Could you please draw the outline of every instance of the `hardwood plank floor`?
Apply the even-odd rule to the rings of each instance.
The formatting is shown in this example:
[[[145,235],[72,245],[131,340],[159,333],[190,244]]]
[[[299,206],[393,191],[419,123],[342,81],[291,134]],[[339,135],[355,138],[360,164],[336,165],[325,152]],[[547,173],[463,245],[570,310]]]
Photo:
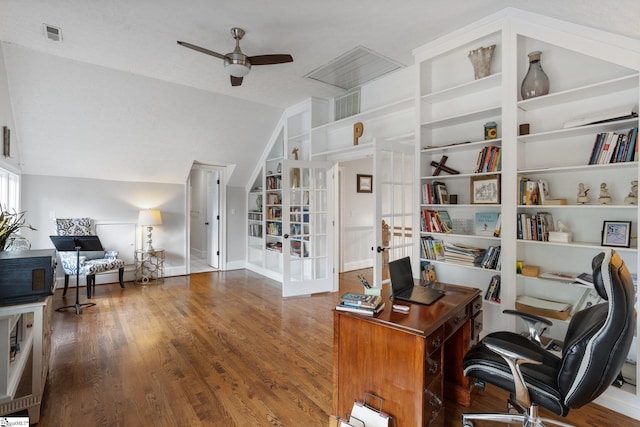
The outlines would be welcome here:
[[[280,284],[249,271],[239,270],[228,272],[213,272],[167,278],[163,284],[143,287],[129,283],[121,290],[117,284],[98,286],[93,301],[97,304],[77,316],[71,312],[53,312],[52,357],[39,426],[327,426],[331,412],[333,327],[332,310],[342,292],[359,290],[358,271],[341,275],[341,292],[308,297],[282,299]],[[636,425],[640,423],[595,405],[590,405],[585,409],[572,412],[567,421],[578,426]],[[446,402],[447,426],[460,426],[460,410],[473,412],[502,410],[506,396],[495,389],[478,394],[471,409]],[[73,288],[66,299],[59,290],[54,297],[54,308],[73,303]]]

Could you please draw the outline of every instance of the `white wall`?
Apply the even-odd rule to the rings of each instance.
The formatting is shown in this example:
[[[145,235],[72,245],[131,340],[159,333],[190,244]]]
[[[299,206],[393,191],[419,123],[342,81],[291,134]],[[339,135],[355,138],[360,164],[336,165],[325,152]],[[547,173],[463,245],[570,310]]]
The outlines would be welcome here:
[[[163,224],[153,228],[153,244],[155,249],[165,249],[165,275],[180,275],[186,273],[186,230],[185,211],[186,185],[129,182],[31,175],[22,175],[22,208],[26,213],[26,221],[35,227],[37,231],[24,230],[23,234],[30,240],[33,249],[54,248],[48,236],[55,235],[54,218],[89,217],[98,222],[137,223],[139,209],[154,208],[161,211]],[[136,247],[140,249],[143,235],[142,228],[137,226]],[[132,272],[128,270],[126,279],[131,280]],[[62,269],[58,268],[58,275],[62,275]],[[133,254],[134,247],[130,247]]]
[[[227,217],[227,241],[226,256],[227,270],[245,268],[246,238],[246,220],[247,216],[246,207],[246,193],[244,187],[226,187]]]
[[[372,157],[352,161],[339,163],[342,170],[340,187],[341,213],[341,234],[340,239],[341,243],[342,259],[341,271],[349,271],[373,266],[374,253],[370,249],[375,244],[374,225],[374,198],[373,193],[357,193],[357,174],[372,174],[373,166]]]
[[[14,120],[9,89],[8,84],[2,43],[0,46],[0,130],[1,132],[3,126],[7,126],[10,130],[11,134],[10,140],[17,141],[16,135],[17,135]],[[6,158],[0,153],[0,166],[10,170],[14,172],[18,172],[17,168],[20,160],[18,146],[17,142],[11,143],[11,157]],[[0,132],[0,147],[2,147],[2,133]]]

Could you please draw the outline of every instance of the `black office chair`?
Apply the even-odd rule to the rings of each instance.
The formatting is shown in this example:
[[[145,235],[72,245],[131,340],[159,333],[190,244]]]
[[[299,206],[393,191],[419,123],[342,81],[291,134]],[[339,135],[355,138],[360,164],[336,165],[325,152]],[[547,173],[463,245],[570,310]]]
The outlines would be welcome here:
[[[506,390],[511,394],[510,400],[516,402],[522,413],[486,414],[462,414],[463,426],[472,427],[472,419],[505,423],[520,423],[527,426],[542,426],[546,424],[564,426],[568,424],[553,420],[540,418],[538,414],[538,406],[543,407],[560,416],[566,416],[570,409],[577,409],[594,400],[610,386],[619,374],[629,351],[635,330],[634,287],[630,274],[623,261],[615,251],[607,249],[594,258],[592,262],[595,289],[607,302],[595,305],[573,314],[566,334],[561,358],[555,355],[530,339],[512,339],[518,334],[500,333],[490,334],[469,350],[463,360],[464,374],[483,383],[489,383]]]

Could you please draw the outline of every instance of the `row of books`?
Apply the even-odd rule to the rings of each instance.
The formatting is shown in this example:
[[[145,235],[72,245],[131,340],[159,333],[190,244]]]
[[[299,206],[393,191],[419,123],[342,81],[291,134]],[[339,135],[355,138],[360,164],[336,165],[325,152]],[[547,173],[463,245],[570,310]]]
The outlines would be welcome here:
[[[489,246],[486,251],[482,260],[479,266],[488,269],[499,270],[501,266],[501,246]]]
[[[453,231],[453,225],[450,217],[447,211],[442,210],[438,211],[435,210],[423,209],[421,217],[421,229],[423,232],[450,233]]]
[[[280,174],[275,176],[268,176],[266,179],[266,189],[269,190],[280,189],[282,188],[281,183],[281,178]]]
[[[423,184],[422,189],[422,204],[449,204],[449,199],[445,182],[435,181]]]
[[[549,241],[549,232],[555,231],[554,221],[551,213],[547,212],[539,212],[532,215],[525,213],[518,214],[517,219],[517,238],[522,240]]]
[[[638,127],[634,127],[625,133],[611,132],[604,132],[597,134],[588,163],[590,165],[638,161],[638,148],[637,144],[638,134]]]
[[[421,238],[422,253],[423,258],[431,260],[445,261],[445,257],[443,245],[443,241],[440,239],[434,239],[430,236],[426,236]]]
[[[521,175],[518,179],[518,204],[523,205],[544,205],[549,198],[549,185],[547,180],[541,179],[532,179]]]
[[[483,299],[490,301],[500,302],[500,291],[501,275],[494,275],[491,279],[489,285]]]
[[[492,172],[501,171],[501,147],[495,146],[486,146],[479,152],[477,160],[477,165],[474,173]]]
[[[383,301],[381,296],[375,295],[370,295],[348,292],[341,296],[340,303],[336,306],[336,310],[356,313],[368,316],[372,316],[382,311],[385,306],[385,302]]]

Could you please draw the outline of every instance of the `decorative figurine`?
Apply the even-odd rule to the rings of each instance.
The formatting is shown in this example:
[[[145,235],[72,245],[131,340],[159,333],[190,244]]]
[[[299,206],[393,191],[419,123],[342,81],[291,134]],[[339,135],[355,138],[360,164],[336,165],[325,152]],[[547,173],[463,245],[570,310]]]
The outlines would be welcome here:
[[[631,180],[631,190],[628,195],[624,200],[624,203],[630,205],[637,205],[638,187],[638,182],[637,180],[633,180],[632,182]]]
[[[578,204],[582,204],[589,203],[590,199],[591,198],[587,195],[590,189],[585,188],[584,184],[579,182],[578,187],[577,202]]]
[[[291,171],[291,188],[298,188],[300,185],[300,169],[298,168],[293,168]],[[298,154],[299,150],[298,147],[294,147],[292,151],[293,157],[294,155],[294,160],[299,160]]]
[[[600,204],[611,204],[612,200],[609,192],[607,188],[607,184],[603,182],[603,183],[600,184],[600,192],[598,200]]]

